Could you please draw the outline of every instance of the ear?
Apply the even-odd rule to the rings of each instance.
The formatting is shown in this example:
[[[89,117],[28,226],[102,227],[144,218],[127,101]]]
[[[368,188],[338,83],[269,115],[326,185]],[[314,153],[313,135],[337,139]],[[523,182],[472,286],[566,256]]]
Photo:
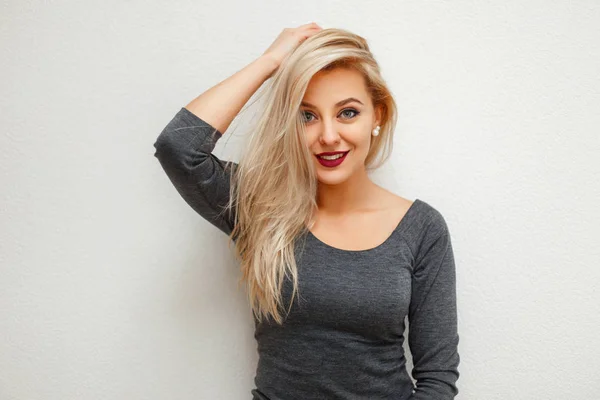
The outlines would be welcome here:
[[[374,111],[375,117],[374,126],[378,126],[381,125],[382,115],[382,106],[380,105],[378,106],[376,106]]]

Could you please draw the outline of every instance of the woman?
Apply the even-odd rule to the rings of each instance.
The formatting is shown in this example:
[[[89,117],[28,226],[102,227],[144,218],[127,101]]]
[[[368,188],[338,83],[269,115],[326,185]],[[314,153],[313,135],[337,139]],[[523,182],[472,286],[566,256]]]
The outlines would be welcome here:
[[[396,105],[364,38],[340,29],[322,29],[314,23],[284,30],[258,59],[181,108],[155,141],[156,156],[178,192],[193,209],[231,238],[236,247],[254,316],[259,355],[253,399],[452,399],[456,396],[459,363],[454,259],[448,226],[441,214],[424,200],[409,201],[371,182],[366,172],[382,164],[389,157],[396,120]],[[266,80],[270,79],[264,110],[249,139],[239,163],[221,161],[211,152],[240,109]],[[407,372],[403,348],[405,315],[409,323],[409,344],[413,358],[415,387]]]

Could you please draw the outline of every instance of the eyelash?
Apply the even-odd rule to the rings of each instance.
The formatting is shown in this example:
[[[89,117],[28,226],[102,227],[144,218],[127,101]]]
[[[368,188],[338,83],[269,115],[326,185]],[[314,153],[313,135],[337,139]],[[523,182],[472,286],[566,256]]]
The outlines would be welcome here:
[[[357,110],[353,108],[346,108],[340,112],[340,114],[350,111],[354,112],[354,116],[346,119],[352,119],[356,117],[360,114],[360,111]],[[302,113],[303,121],[306,123],[313,122],[311,121],[307,121],[305,120],[304,115],[307,113],[314,116],[315,115],[307,111],[303,111]]]

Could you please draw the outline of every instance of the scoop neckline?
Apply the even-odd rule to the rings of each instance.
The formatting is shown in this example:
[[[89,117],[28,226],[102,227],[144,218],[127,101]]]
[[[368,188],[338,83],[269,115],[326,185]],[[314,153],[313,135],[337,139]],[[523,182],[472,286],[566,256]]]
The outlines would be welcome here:
[[[390,235],[380,244],[374,247],[368,249],[356,250],[341,249],[330,245],[324,242],[318,238],[308,229],[307,230],[308,235],[313,239],[320,245],[330,250],[335,251],[339,253],[354,254],[358,254],[372,252],[377,250],[383,247],[388,244],[399,230],[406,224],[406,220],[411,217],[417,204],[421,202],[421,199],[416,198],[409,207]]]

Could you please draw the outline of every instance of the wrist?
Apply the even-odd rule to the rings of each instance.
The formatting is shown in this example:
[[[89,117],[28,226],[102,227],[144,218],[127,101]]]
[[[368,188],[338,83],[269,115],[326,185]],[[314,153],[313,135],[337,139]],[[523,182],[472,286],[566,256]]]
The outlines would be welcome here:
[[[260,56],[257,61],[263,65],[265,69],[266,73],[269,77],[278,69],[280,65],[279,61],[267,53],[265,53]]]

